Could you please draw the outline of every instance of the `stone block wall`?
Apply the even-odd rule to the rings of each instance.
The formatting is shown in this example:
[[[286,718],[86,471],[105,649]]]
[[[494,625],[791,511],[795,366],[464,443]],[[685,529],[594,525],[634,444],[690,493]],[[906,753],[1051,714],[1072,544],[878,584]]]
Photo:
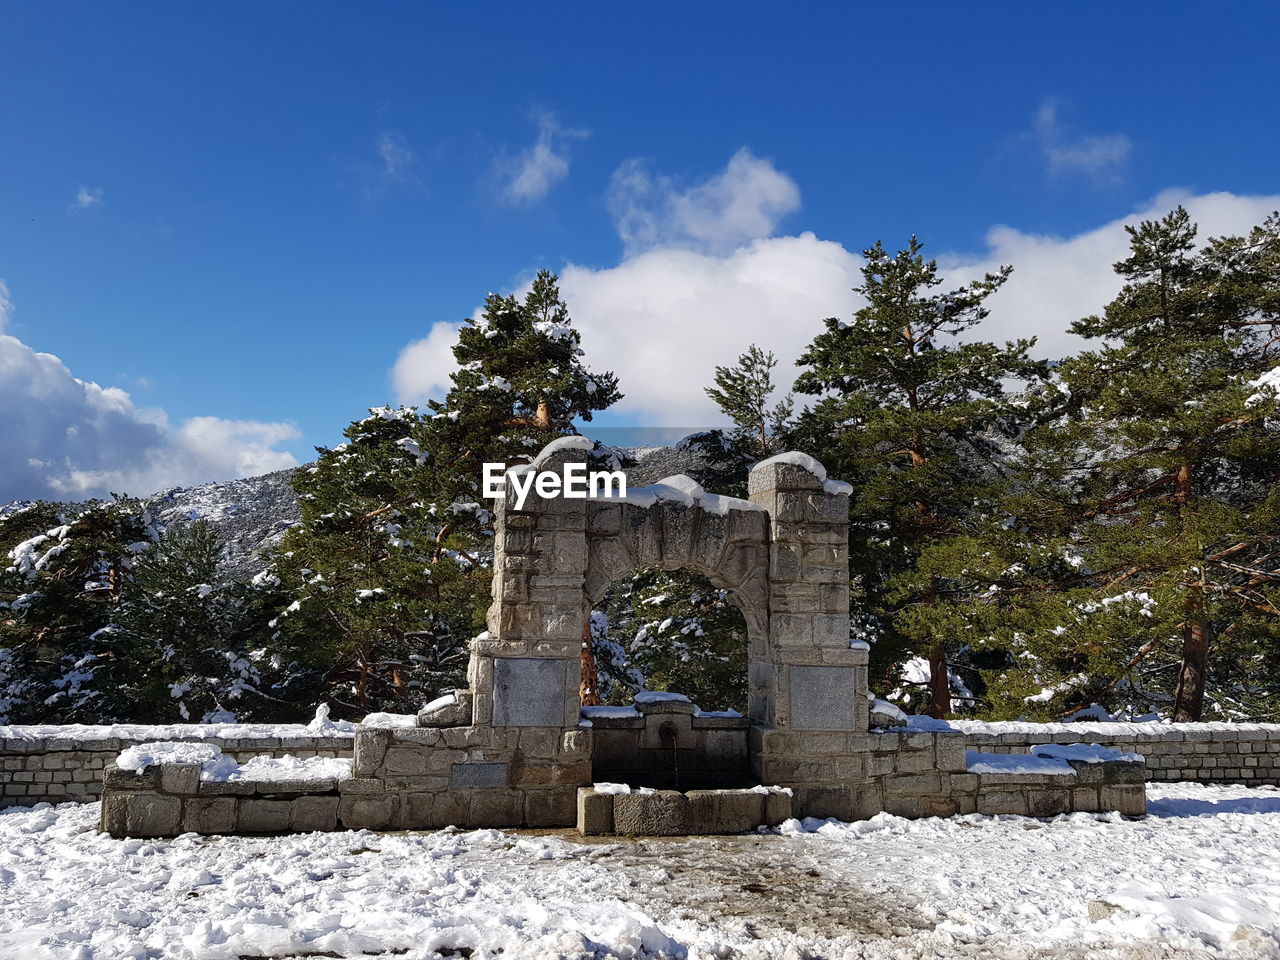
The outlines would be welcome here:
[[[1280,724],[1189,723],[1185,724],[1082,723],[1058,724],[991,723],[987,724],[958,722],[953,725],[962,730],[970,749],[999,753],[1025,753],[1035,744],[1095,743],[1127,752],[1139,753],[1146,759],[1147,779],[1154,782],[1183,781],[1253,785],[1280,785]]]
[[[443,827],[566,826],[574,823],[576,788],[591,782],[591,730],[581,728],[476,726],[360,729],[356,736],[352,777],[337,784],[342,800],[339,817],[348,827],[377,829],[431,829]]]
[[[1118,811],[1130,817],[1145,814],[1145,772],[1142,762],[1082,762],[1068,759],[1073,774],[1001,773],[972,773],[968,767],[968,751],[978,749],[964,733],[882,733],[869,735],[868,770],[877,779],[865,785],[864,803],[894,815],[908,818],[978,813],[1045,817],[1074,812]]]
[[[12,737],[0,739],[0,806],[96,801],[102,793],[104,772],[122,750],[140,743],[158,740],[171,740],[208,742],[219,746],[225,754],[241,762],[260,755],[310,757],[351,757],[353,752],[352,734],[321,736],[290,734],[272,737],[238,738],[201,736],[197,734],[133,737],[101,737],[82,733],[77,736],[53,737]]]
[[[188,832],[204,834],[266,834],[326,831],[355,826],[341,820],[346,798],[339,791],[337,780],[233,782],[201,782],[199,764],[175,763],[131,773],[109,765],[105,772],[107,791],[101,809],[100,828],[111,835],[145,838],[173,836]]]
[[[577,829],[584,835],[603,835],[668,836],[732,834],[750,832],[760,826],[777,826],[792,816],[791,792],[786,790],[758,788],[751,789],[691,790],[683,793],[671,790],[619,793],[600,792],[592,788],[579,788]]]

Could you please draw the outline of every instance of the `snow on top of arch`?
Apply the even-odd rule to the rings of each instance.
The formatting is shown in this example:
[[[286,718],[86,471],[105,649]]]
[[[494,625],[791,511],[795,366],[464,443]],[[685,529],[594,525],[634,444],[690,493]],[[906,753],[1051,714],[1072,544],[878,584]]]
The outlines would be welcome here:
[[[853,490],[852,485],[844,481],[828,479],[825,467],[817,460],[811,456],[800,452],[793,451],[781,453],[759,462],[752,467],[752,472],[772,464],[789,464],[805,470],[810,473],[822,482],[824,492],[835,495],[842,494],[851,494]]]
[[[538,465],[556,453],[563,451],[577,450],[590,451],[594,449],[596,442],[587,437],[576,435],[571,435],[556,439],[545,445],[533,461],[531,465]]]
[[[676,475],[664,478],[653,484],[640,487],[628,487],[625,497],[596,497],[592,499],[611,499],[643,507],[649,507],[663,501],[680,503],[688,507],[696,507],[715,515],[724,516],[731,510],[755,511],[764,510],[758,505],[743,499],[709,493],[693,479],[685,475]]]

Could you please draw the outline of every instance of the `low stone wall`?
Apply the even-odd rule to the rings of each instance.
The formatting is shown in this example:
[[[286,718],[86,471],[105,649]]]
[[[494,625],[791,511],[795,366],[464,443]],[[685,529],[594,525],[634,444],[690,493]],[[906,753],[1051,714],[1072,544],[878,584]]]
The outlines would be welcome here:
[[[1252,785],[1280,785],[1280,724],[1191,723],[1186,724],[1086,722],[1063,724],[992,723],[953,721],[948,725],[964,735],[970,749],[999,753],[1025,753],[1036,744],[1094,743],[1144,756],[1149,781],[1188,781]]]
[[[603,791],[588,787],[577,790],[577,829],[584,835],[678,836],[735,834],[749,832],[760,826],[777,826],[792,817],[792,792],[777,788],[715,789],[680,792],[672,790]]]
[[[855,819],[864,819],[881,811],[908,818],[978,813],[1046,817],[1075,812],[1117,811],[1128,817],[1145,814],[1145,776],[1142,762],[1085,762],[1066,760],[1075,772],[1068,774],[1005,773],[974,773],[969,768],[969,751],[979,749],[961,732],[898,732],[871,734],[864,767],[868,777],[859,786],[860,809]],[[1043,739],[1027,743],[1027,747],[1048,742]]]
[[[433,829],[441,827],[571,826],[575,821],[584,834],[683,835],[745,832],[799,815],[863,820],[883,811],[907,818],[975,814],[1049,817],[1067,813],[1112,811],[1135,817],[1145,813],[1145,779],[1142,761],[1129,755],[1092,759],[1032,759],[1009,765],[1006,755],[967,751],[964,733],[904,733],[865,737],[864,775],[841,786],[857,807],[842,801],[843,813],[799,805],[792,789],[761,787],[721,790],[596,789],[555,782],[574,776],[582,744],[560,744],[563,758],[529,783],[521,772],[484,758],[482,750],[464,750],[467,728],[458,728],[458,750],[435,742],[452,730],[361,729],[357,736],[355,772],[375,774],[338,779],[202,781],[199,763],[165,763],[134,773],[108,766],[100,828],[116,837],[163,837],[187,832],[252,834],[357,829]],[[512,786],[513,772],[523,785]]]
[[[105,772],[107,792],[102,805],[100,829],[113,835],[146,838],[174,836],[188,831],[208,835],[332,831],[341,826],[355,826],[340,819],[342,804],[336,779],[260,782],[201,782],[199,764],[177,763],[151,767],[137,774],[111,766]]]
[[[215,736],[194,725],[187,731],[171,726],[157,731],[157,735],[125,736],[101,736],[91,728],[67,728],[78,733],[73,736],[31,736],[9,727],[0,730],[0,806],[96,801],[102,793],[104,772],[122,750],[140,743],[164,740],[213,743],[239,762],[258,755],[310,757],[352,757],[353,733],[309,734],[301,724],[281,728],[278,736]]]

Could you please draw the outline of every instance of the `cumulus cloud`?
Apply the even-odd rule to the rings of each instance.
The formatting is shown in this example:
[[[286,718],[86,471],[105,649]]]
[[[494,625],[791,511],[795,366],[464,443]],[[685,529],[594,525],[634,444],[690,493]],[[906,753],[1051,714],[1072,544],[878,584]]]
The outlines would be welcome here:
[[[1034,116],[1033,135],[1037,141],[1049,172],[1052,176],[1083,175],[1101,181],[1116,180],[1126,165],[1132,148],[1131,140],[1124,134],[1090,135],[1077,135],[1060,120],[1057,101],[1050,98],[1043,101]]]
[[[172,426],[163,411],[139,409],[124,390],[77,379],[57,356],[36,351],[15,337],[0,333],[0,422],[5,423],[5,453],[0,459],[0,503],[15,499],[80,499],[115,492],[145,494],[168,487],[252,475],[296,465],[297,459],[277,446],[300,435],[290,424],[197,417]],[[5,327],[9,309],[8,290],[0,283],[0,331]]]
[[[450,385],[449,375],[456,369],[452,353],[461,324],[441,321],[433,324],[427,336],[411,343],[402,349],[392,369],[393,386],[402,403],[420,403],[430,397],[439,398],[446,393]]]
[[[71,205],[72,210],[85,210],[100,205],[103,201],[104,191],[100,188],[89,188],[81,185]]]
[[[553,113],[540,112],[535,115],[539,132],[533,144],[514,157],[500,157],[494,164],[501,186],[501,195],[507,202],[525,205],[537,203],[546,197],[554,186],[569,174],[569,144],[588,135],[586,131],[563,128]]]
[[[776,222],[765,216],[737,234],[745,240],[729,250],[698,243],[681,224],[677,204],[663,203],[654,218],[653,241],[612,267],[597,269],[570,263],[561,270],[561,286],[592,368],[617,372],[625,398],[612,410],[638,425],[694,428],[723,421],[704,391],[716,366],[732,362],[751,342],[774,352],[780,361],[774,375],[785,391],[797,371],[793,363],[829,317],[849,317],[862,304],[852,288],[861,282],[861,255],[807,232],[796,236],[764,236]],[[1161,216],[1181,202],[1201,225],[1200,238],[1246,232],[1280,205],[1280,196],[1197,195],[1169,190],[1125,215],[1073,236],[1033,234],[1010,226],[991,227],[980,251],[954,252],[926,247],[926,254],[938,257],[948,283],[960,284],[1009,262],[1015,269],[1011,280],[990,301],[991,315],[975,334],[990,341],[1037,336],[1036,357],[1059,358],[1078,351],[1085,343],[1068,332],[1071,322],[1101,310],[1120,288],[1111,266],[1127,253],[1126,224]],[[437,323],[426,337],[403,348],[392,373],[401,402],[417,402],[447,391],[458,324]],[[760,193],[753,176],[733,175],[727,170],[715,180],[721,209],[749,208]],[[902,245],[910,234],[882,238],[890,249]]]
[[[1098,312],[1119,290],[1122,282],[1113,273],[1112,264],[1128,255],[1128,238],[1123,225],[1160,217],[1182,203],[1199,226],[1198,240],[1202,244],[1214,236],[1245,233],[1280,206],[1280,195],[1242,196],[1223,192],[1195,195],[1183,190],[1167,190],[1129,214],[1077,235],[1065,237],[1024,232],[1010,226],[997,226],[988,231],[985,250],[975,255],[939,254],[939,259],[951,282],[965,282],[1008,262],[1015,270],[1007,284],[990,299],[991,315],[977,330],[982,339],[997,340],[1037,336],[1036,355],[1057,359],[1079,351],[1087,344],[1067,331],[1073,321]]]
[[[724,170],[702,182],[681,190],[670,177],[652,175],[641,160],[631,160],[619,167],[612,178],[607,201],[619,234],[629,254],[659,246],[680,247],[711,253],[728,253],[744,243],[772,235],[780,220],[800,207],[800,190],[791,178],[777,170],[769,160],[756,157],[748,148],[742,148],[732,157]]]

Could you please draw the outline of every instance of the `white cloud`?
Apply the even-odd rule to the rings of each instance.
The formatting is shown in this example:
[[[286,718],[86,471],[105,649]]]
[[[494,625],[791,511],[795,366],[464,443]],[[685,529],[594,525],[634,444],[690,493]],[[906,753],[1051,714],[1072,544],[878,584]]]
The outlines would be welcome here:
[[[1006,263],[1014,265],[1014,274],[1004,287],[989,300],[992,315],[977,329],[982,339],[997,340],[1037,336],[1035,354],[1056,359],[1078,351],[1087,344],[1067,331],[1071,322],[1100,311],[1122,286],[1111,265],[1128,254],[1128,238],[1123,225],[1161,217],[1181,203],[1199,225],[1198,241],[1203,244],[1212,236],[1245,233],[1280,206],[1280,196],[1242,196],[1225,193],[1194,195],[1182,190],[1165,191],[1133,212],[1088,231],[1069,237],[1025,233],[1009,226],[996,226],[987,232],[987,250],[975,255],[938,255],[951,281],[966,281]]]
[[[728,253],[744,243],[772,235],[780,219],[800,208],[800,190],[791,178],[777,170],[769,160],[756,157],[748,148],[742,148],[733,156],[723,171],[687,189],[679,189],[670,177],[651,175],[640,160],[627,161],[613,175],[607,203],[628,253],[660,246],[682,247],[710,253]]]
[[[495,169],[502,184],[501,195],[506,201],[517,204],[534,204],[545,198],[554,186],[569,174],[569,144],[574,140],[588,136],[586,131],[562,128],[553,113],[541,112],[536,115],[538,134],[534,143],[514,158],[500,157],[495,163]]]
[[[79,189],[75,198],[71,204],[72,210],[85,210],[95,206],[100,205],[103,201],[104,191],[100,188],[89,188],[82,185]]]
[[[395,134],[385,132],[379,135],[377,143],[377,151],[383,165],[382,174],[388,180],[400,180],[411,170],[414,160],[414,155],[404,142],[402,138]]]
[[[1042,102],[1034,117],[1033,134],[1038,143],[1051,175],[1056,176],[1080,174],[1102,181],[1117,179],[1127,162],[1132,148],[1131,140],[1123,134],[1091,135],[1077,135],[1060,121],[1057,101],[1050,98]]]
[[[680,203],[662,201],[649,244],[612,267],[597,269],[570,263],[561,270],[561,286],[592,368],[617,372],[625,398],[611,410],[634,424],[693,428],[722,421],[705,392],[716,365],[732,362],[752,341],[778,356],[775,376],[785,390],[795,375],[794,362],[830,316],[849,317],[861,304],[851,288],[861,282],[861,255],[808,233],[779,237],[758,236],[774,226],[770,217],[725,216],[726,223],[755,222],[755,228],[692,231],[683,225]],[[989,301],[991,315],[975,334],[990,341],[1037,336],[1036,357],[1058,358],[1080,350],[1084,343],[1067,331],[1072,322],[1102,309],[1121,287],[1111,268],[1128,251],[1124,224],[1161,216],[1181,202],[1201,225],[1200,238],[1247,231],[1280,206],[1280,196],[1195,195],[1170,190],[1124,216],[1073,236],[1038,235],[1001,225],[989,230],[984,250],[959,254],[928,247],[925,252],[938,258],[949,283],[959,284],[1008,262],[1016,267],[1010,282]],[[401,402],[415,402],[447,391],[458,324],[437,323],[425,338],[403,348],[392,373]],[[717,202],[690,202],[693,209],[748,210],[762,193],[757,175],[731,174],[733,164],[712,181]],[[746,241],[726,251],[704,241],[710,236],[725,244],[735,234]],[[882,238],[893,249],[908,238],[909,224],[901,237]],[[746,165],[764,163],[741,153],[734,159]],[[704,185],[673,197],[696,197]]]
[[[598,270],[571,264],[563,270],[561,285],[592,367],[617,372],[625,397],[615,409],[646,425],[698,427],[723,420],[705,392],[717,364],[730,364],[753,342],[777,354],[779,378],[789,384],[796,359],[829,316],[848,316],[857,305],[851,288],[857,281],[860,258],[840,245],[806,233],[799,236],[757,240],[724,256],[670,248],[653,249],[628,259],[614,268]]]
[[[434,324],[426,337],[411,343],[402,349],[392,370],[393,385],[398,397],[404,403],[420,403],[429,397],[441,398],[450,386],[449,376],[456,368],[452,353],[461,324],[441,321]]]
[[[58,357],[36,351],[15,337],[0,334],[0,423],[4,423],[4,456],[0,458],[0,504],[11,499],[80,499],[115,492],[146,494],[163,488],[257,474],[296,465],[296,459],[276,446],[300,435],[291,424],[195,417],[173,427],[163,411],[138,409],[124,390],[76,379]],[[8,314],[7,289],[0,283],[0,330]]]

